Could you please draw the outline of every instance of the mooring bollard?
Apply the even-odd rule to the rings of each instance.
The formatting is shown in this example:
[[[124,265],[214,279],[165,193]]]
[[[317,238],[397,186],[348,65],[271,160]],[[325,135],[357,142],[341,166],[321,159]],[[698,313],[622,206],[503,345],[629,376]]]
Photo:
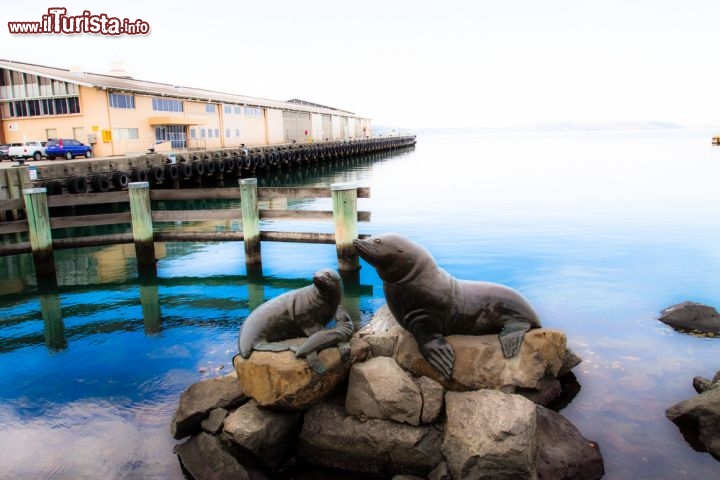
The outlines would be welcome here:
[[[252,264],[261,263],[261,252],[259,222],[259,212],[257,190],[257,178],[248,178],[239,180],[242,216],[243,228],[243,236],[246,264]]]
[[[360,269],[359,258],[355,249],[352,243],[354,239],[358,238],[357,203],[357,188],[355,184],[345,183],[331,185],[331,190],[333,209],[333,215],[335,226],[335,238],[338,261],[338,270],[343,271],[350,271]]]
[[[23,190],[31,247],[37,277],[55,277],[56,272],[55,267],[52,243],[52,237],[47,199],[46,188],[32,188]]]
[[[132,182],[128,184],[129,199],[131,214],[132,228],[137,260],[139,266],[149,266],[155,264],[154,238],[149,190],[149,182]]]

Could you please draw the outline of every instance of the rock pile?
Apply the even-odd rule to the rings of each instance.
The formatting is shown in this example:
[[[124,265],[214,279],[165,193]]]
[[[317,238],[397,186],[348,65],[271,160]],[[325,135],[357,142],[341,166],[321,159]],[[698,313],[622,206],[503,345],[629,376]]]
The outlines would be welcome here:
[[[310,465],[384,478],[471,479],[596,479],[603,476],[603,462],[597,444],[584,438],[567,419],[542,406],[560,393],[559,378],[579,362],[579,358],[567,350],[565,334],[556,330],[534,329],[527,333],[519,356],[505,359],[497,335],[448,337],[456,354],[452,378],[444,379],[424,360],[413,337],[396,323],[385,307],[351,341],[351,356],[343,358],[335,346],[319,352],[327,372],[319,375],[302,359],[296,359],[291,352],[254,352],[248,360],[235,356],[233,375],[192,385],[183,395],[171,429],[177,440],[191,434],[191,438],[175,448],[186,471],[195,478],[267,478],[279,475],[296,465]],[[198,392],[205,392],[206,398],[198,400]]]

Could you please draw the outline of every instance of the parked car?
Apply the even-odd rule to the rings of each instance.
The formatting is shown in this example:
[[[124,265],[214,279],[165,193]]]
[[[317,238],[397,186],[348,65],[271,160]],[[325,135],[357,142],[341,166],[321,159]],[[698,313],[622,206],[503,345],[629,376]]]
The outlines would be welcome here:
[[[7,159],[10,159],[9,154],[8,155],[10,144],[0,144],[0,161]]]
[[[46,154],[48,158],[52,160],[58,157],[62,156],[69,160],[79,155],[84,155],[87,159],[92,157],[92,147],[74,139],[48,139],[46,147]]]
[[[35,160],[41,160],[46,155],[45,151],[46,143],[45,141],[27,141],[17,144],[12,144],[9,149],[8,154],[11,158],[31,158]]]

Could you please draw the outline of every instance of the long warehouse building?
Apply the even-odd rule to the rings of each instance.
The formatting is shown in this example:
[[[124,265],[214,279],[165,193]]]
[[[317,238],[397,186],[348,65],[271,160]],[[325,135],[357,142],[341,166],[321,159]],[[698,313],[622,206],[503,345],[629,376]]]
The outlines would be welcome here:
[[[129,77],[121,68],[111,74],[96,74],[0,59],[0,144],[52,138],[72,138],[91,145],[95,156],[111,156],[143,152],[152,147],[158,152],[189,149],[208,149],[237,147],[242,144],[255,145],[363,138],[371,134],[371,121],[351,112],[300,100],[276,101],[182,86],[139,80]]]

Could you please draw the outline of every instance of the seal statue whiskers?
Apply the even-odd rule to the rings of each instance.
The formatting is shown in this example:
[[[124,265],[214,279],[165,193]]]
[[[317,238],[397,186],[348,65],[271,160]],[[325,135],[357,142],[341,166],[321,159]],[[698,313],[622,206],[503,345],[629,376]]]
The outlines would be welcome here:
[[[249,358],[253,350],[280,351],[291,349],[295,351],[297,357],[306,357],[310,365],[317,371],[321,372],[324,368],[317,357],[317,351],[332,346],[338,345],[342,354],[346,355],[349,347],[345,344],[354,333],[354,326],[349,315],[340,305],[342,294],[342,282],[338,273],[331,269],[322,269],[314,274],[312,285],[284,293],[260,305],[245,320],[241,328],[238,340],[239,353],[245,358]],[[309,337],[298,349],[280,341],[299,337]],[[338,325],[330,330],[322,328],[335,317]]]
[[[439,267],[426,248],[401,235],[390,234],[363,240],[354,240],[353,244],[360,256],[376,269],[383,282],[384,292],[388,307],[393,315],[404,328],[413,334],[424,358],[446,378],[451,378],[454,361],[454,350],[444,337],[455,334],[468,335],[479,335],[497,333],[505,356],[512,357],[519,352],[525,332],[531,328],[541,327],[537,313],[527,300],[518,292],[506,286],[485,282],[458,280]]]

